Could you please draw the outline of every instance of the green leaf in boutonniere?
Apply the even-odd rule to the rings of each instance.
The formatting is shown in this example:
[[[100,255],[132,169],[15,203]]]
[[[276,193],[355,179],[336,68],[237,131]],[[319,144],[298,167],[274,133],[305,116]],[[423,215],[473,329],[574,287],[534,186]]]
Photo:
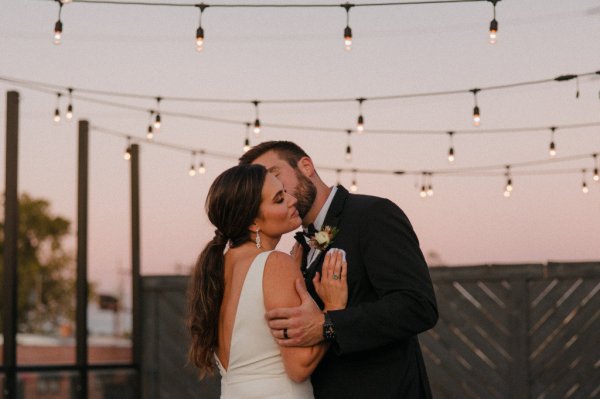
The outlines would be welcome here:
[[[325,225],[317,232],[312,236],[311,236],[308,244],[311,248],[318,249],[322,251],[326,250],[333,241],[338,232],[338,228]]]

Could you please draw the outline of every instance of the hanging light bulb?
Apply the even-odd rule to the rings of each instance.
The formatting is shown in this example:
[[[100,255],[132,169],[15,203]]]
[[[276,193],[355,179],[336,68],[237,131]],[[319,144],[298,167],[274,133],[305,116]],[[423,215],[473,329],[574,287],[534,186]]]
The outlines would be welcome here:
[[[154,112],[155,111],[151,110],[149,112],[149,123],[147,129],[146,137],[149,141],[153,140],[154,136],[153,121]]]
[[[586,178],[586,169],[582,169],[582,191],[584,194],[588,194],[589,193],[589,189],[587,185]]]
[[[251,148],[250,143],[249,136],[250,138],[249,130],[250,132],[250,124],[248,123],[246,123],[245,139],[244,142],[243,151],[244,153],[248,151]]]
[[[453,144],[453,138],[454,132],[450,131],[448,133],[450,140],[450,145],[448,153],[448,162],[453,163],[455,160],[455,154]]]
[[[57,45],[61,44],[62,35],[63,29],[63,25],[61,21],[61,17],[63,2],[59,0],[58,2],[59,4],[59,8],[58,19],[55,24],[53,41],[55,45]]]
[[[199,52],[203,50],[204,38],[204,31],[202,27],[200,26],[199,26],[196,32],[196,50]]]
[[[556,150],[556,146],[554,140],[554,136],[556,128],[557,127],[551,127],[551,141],[549,147],[549,153],[550,157],[555,157],[557,153]]]
[[[353,170],[353,178],[352,183],[350,187],[350,191],[353,192],[357,192],[358,190],[356,175],[356,170]]]
[[[432,197],[434,193],[432,184],[430,183],[427,188],[427,196]]]
[[[195,5],[199,8],[200,12],[199,21],[199,25],[196,31],[196,41],[195,39],[196,46],[196,50],[199,52],[203,50],[205,36],[204,34],[204,30],[202,27],[202,17],[204,10],[209,6],[201,2],[201,4],[200,4]]]
[[[362,133],[364,130],[364,118],[362,114],[362,104],[365,100],[364,98],[360,98],[358,99],[357,99],[359,107],[359,115],[357,119],[357,126],[356,128],[359,133]]]
[[[420,196],[421,198],[425,198],[427,197],[427,193],[426,186],[423,184],[421,187]]]
[[[255,119],[253,128],[253,132],[255,136],[259,135],[261,130],[261,126],[259,118],[259,111],[258,106],[260,102],[256,100],[253,103],[255,107]]]
[[[71,88],[68,89],[69,95],[69,101],[66,114],[66,118],[68,121],[72,120],[73,116],[72,96],[73,89]]]
[[[53,119],[54,123],[58,124],[61,120],[60,109],[60,99],[62,95],[61,93],[57,93],[57,97],[56,106],[54,113]]]
[[[496,6],[497,0],[490,0],[493,4],[493,19],[490,23],[489,34],[489,43],[491,44],[495,44],[497,39],[498,25],[498,23],[496,19]]]
[[[600,182],[600,178],[598,164],[598,154],[593,154],[594,164],[593,180],[596,182]]]
[[[204,174],[206,173],[206,169],[203,161],[201,161],[199,165],[198,170],[199,174]]]
[[[196,171],[195,164],[196,153],[192,151],[191,156],[191,160],[190,167],[188,173],[190,177],[192,177],[196,175]]]
[[[125,160],[130,160],[131,158],[131,138],[129,137],[127,137],[127,143],[126,148],[124,152],[123,156]]]
[[[473,90],[469,90],[473,93],[474,97],[474,101],[473,118],[473,123],[476,127],[480,126],[481,119],[480,114],[480,110],[478,106],[477,97],[477,93],[481,90],[479,89],[471,89]]]
[[[336,172],[336,186],[339,186],[341,183],[341,169],[337,169]]]
[[[345,160],[349,162],[352,160],[352,151],[350,143],[350,140],[351,130],[347,130],[348,137],[347,142],[347,144],[345,156]]]
[[[513,190],[512,180],[511,176],[510,167],[511,166],[507,165],[505,174],[507,179],[504,194],[505,197],[510,197]]]
[[[350,10],[354,5],[347,3],[341,5],[346,11],[347,21],[347,25],[344,30],[344,44],[346,51],[350,51],[352,47],[352,30],[349,25],[349,12]]]
[[[146,136],[149,141],[153,140],[154,135],[153,132],[153,128],[151,124],[150,124],[147,129],[147,133]]]
[[[157,132],[160,130],[161,126],[160,104],[160,103],[162,99],[161,97],[157,97],[156,100],[157,101],[156,114],[154,124],[154,128]]]

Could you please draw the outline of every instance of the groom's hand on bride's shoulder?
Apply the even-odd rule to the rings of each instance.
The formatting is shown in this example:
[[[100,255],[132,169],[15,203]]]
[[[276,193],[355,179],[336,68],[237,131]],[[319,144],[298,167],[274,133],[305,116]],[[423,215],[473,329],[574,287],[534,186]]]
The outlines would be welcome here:
[[[279,345],[288,347],[295,346],[313,346],[323,341],[323,331],[324,315],[307,291],[303,280],[298,278],[295,283],[296,290],[301,299],[302,303],[298,307],[286,308],[278,308],[268,311],[265,316],[273,336]],[[287,340],[283,331],[286,330],[287,336]]]

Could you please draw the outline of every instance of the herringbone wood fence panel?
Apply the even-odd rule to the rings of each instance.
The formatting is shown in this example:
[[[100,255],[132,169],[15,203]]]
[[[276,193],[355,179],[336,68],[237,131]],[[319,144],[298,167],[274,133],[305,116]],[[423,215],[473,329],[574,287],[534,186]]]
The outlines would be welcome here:
[[[434,396],[438,399],[478,398],[488,399],[517,399],[600,398],[600,263],[582,264],[519,265],[439,268],[430,269],[436,292],[440,318],[435,328],[421,335],[420,340]],[[189,339],[185,327],[185,296],[188,276],[155,276],[143,278],[144,339],[143,344],[144,399],[190,398],[215,399],[219,397],[219,377],[213,377],[200,381],[193,366],[185,366]]]
[[[496,266],[431,269],[441,318],[435,328],[420,336],[434,397],[439,398],[521,398],[544,399],[573,398],[600,398],[600,264],[548,264],[550,265]]]

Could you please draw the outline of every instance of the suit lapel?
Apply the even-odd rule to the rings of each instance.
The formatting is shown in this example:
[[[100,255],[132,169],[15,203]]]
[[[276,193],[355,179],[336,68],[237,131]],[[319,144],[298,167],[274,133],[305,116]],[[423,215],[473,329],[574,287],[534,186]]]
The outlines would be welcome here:
[[[339,223],[346,201],[349,195],[348,191],[343,186],[339,185],[328,210],[322,227],[325,226],[337,227]],[[322,303],[314,290],[312,281],[317,271],[321,273],[324,257],[327,251],[327,250],[321,252],[311,264],[306,271],[305,277],[305,281],[309,289],[309,291],[318,304],[322,307]],[[335,238],[333,243],[335,247]]]

